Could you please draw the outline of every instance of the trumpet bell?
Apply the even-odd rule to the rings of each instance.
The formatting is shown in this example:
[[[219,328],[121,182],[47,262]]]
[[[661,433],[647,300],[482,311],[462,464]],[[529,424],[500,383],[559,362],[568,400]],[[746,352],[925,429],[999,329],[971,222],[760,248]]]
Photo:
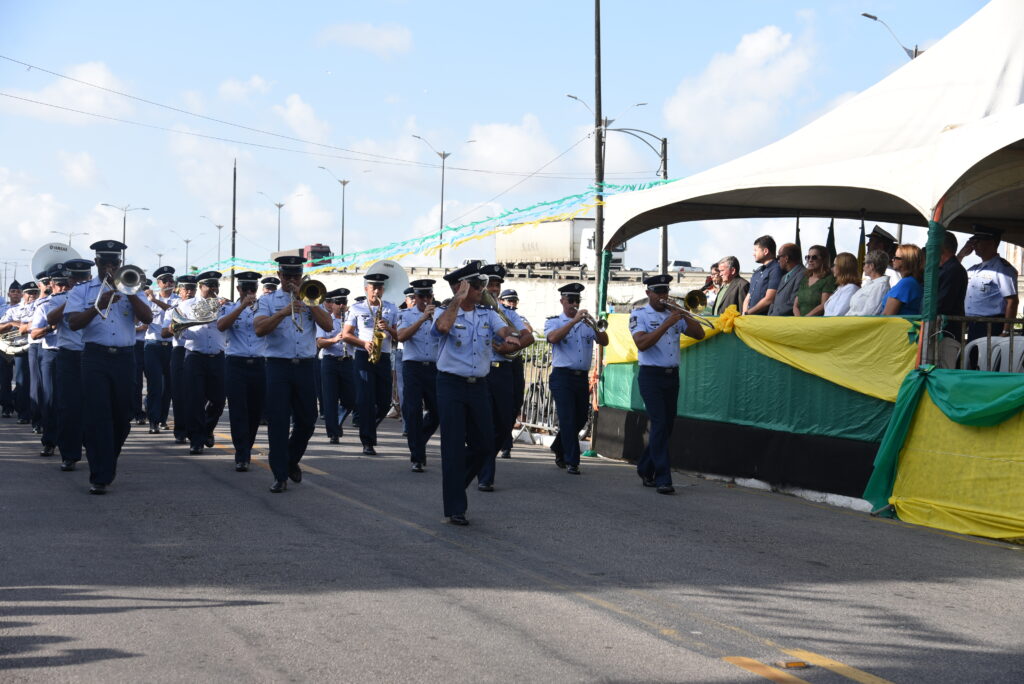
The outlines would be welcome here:
[[[116,289],[123,294],[130,295],[135,294],[142,288],[145,278],[143,271],[139,267],[132,265],[125,265],[116,270],[113,276],[113,283]]]
[[[695,289],[689,292],[685,295],[684,302],[687,309],[692,312],[698,313],[704,310],[707,306],[708,301],[706,293],[703,290]]]
[[[308,306],[319,306],[324,300],[326,296],[326,287],[320,280],[306,280],[300,284],[297,296],[302,302]]]

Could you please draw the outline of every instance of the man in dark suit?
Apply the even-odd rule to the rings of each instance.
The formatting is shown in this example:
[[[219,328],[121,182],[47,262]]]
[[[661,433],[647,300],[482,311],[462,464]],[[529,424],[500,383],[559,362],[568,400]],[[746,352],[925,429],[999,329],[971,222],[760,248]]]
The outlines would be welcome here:
[[[777,259],[783,274],[778,290],[769,310],[769,316],[793,316],[793,305],[804,274],[805,268],[801,262],[801,256],[800,251],[794,243],[787,243],[780,247]]]
[[[739,275],[740,267],[738,259],[734,256],[728,256],[719,261],[719,270],[722,280],[722,285],[719,291],[712,311],[712,315],[719,315],[731,305],[736,305],[738,311],[749,291],[749,282]]]

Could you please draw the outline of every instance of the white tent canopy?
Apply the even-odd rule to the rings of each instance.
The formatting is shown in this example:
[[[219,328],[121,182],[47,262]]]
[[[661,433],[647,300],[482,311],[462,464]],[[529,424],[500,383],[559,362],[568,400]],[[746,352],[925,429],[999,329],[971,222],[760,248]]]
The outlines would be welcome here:
[[[611,196],[605,210],[606,249],[654,227],[686,221],[755,217],[808,216],[854,218],[920,225],[935,217],[947,227],[966,231],[974,221],[1005,229],[1004,240],[1024,245],[1024,44],[1024,0],[994,0],[930,49],[877,84],[789,136],[745,156],[680,181],[640,192]]]

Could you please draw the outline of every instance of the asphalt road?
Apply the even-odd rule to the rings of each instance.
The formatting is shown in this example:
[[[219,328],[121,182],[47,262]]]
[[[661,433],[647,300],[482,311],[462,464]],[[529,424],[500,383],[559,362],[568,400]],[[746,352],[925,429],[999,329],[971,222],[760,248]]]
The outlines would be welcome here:
[[[470,492],[469,528],[443,525],[437,440],[428,449],[428,472],[411,474],[397,421],[387,420],[378,458],[360,456],[355,435],[346,434],[339,449],[318,432],[303,463],[305,480],[279,496],[266,491],[272,480],[260,456],[249,473],[234,473],[224,421],[219,445],[202,456],[190,456],[167,435],[151,436],[136,428],[120,461],[118,479],[106,497],[87,496],[87,468],[63,474],[54,459],[39,458],[37,437],[6,419],[0,428],[0,681],[370,681],[843,682],[1024,682],[1024,553],[1020,548],[911,526],[783,496],[676,474],[677,496],[660,496],[643,487],[628,464],[588,459],[579,478],[557,469],[543,448],[517,446],[512,461],[500,461],[495,493]],[[812,662],[807,670],[764,669],[784,659]]]

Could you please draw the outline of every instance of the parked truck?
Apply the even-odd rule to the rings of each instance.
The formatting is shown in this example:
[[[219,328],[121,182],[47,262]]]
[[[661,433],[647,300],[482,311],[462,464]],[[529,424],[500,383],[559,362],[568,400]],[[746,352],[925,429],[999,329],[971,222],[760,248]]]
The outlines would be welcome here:
[[[534,225],[521,227],[509,233],[498,233],[495,238],[495,261],[509,267],[577,267],[584,264],[588,269],[596,269],[595,237],[594,218],[576,218],[567,220],[542,222]],[[624,269],[625,242],[612,251],[610,269]]]

